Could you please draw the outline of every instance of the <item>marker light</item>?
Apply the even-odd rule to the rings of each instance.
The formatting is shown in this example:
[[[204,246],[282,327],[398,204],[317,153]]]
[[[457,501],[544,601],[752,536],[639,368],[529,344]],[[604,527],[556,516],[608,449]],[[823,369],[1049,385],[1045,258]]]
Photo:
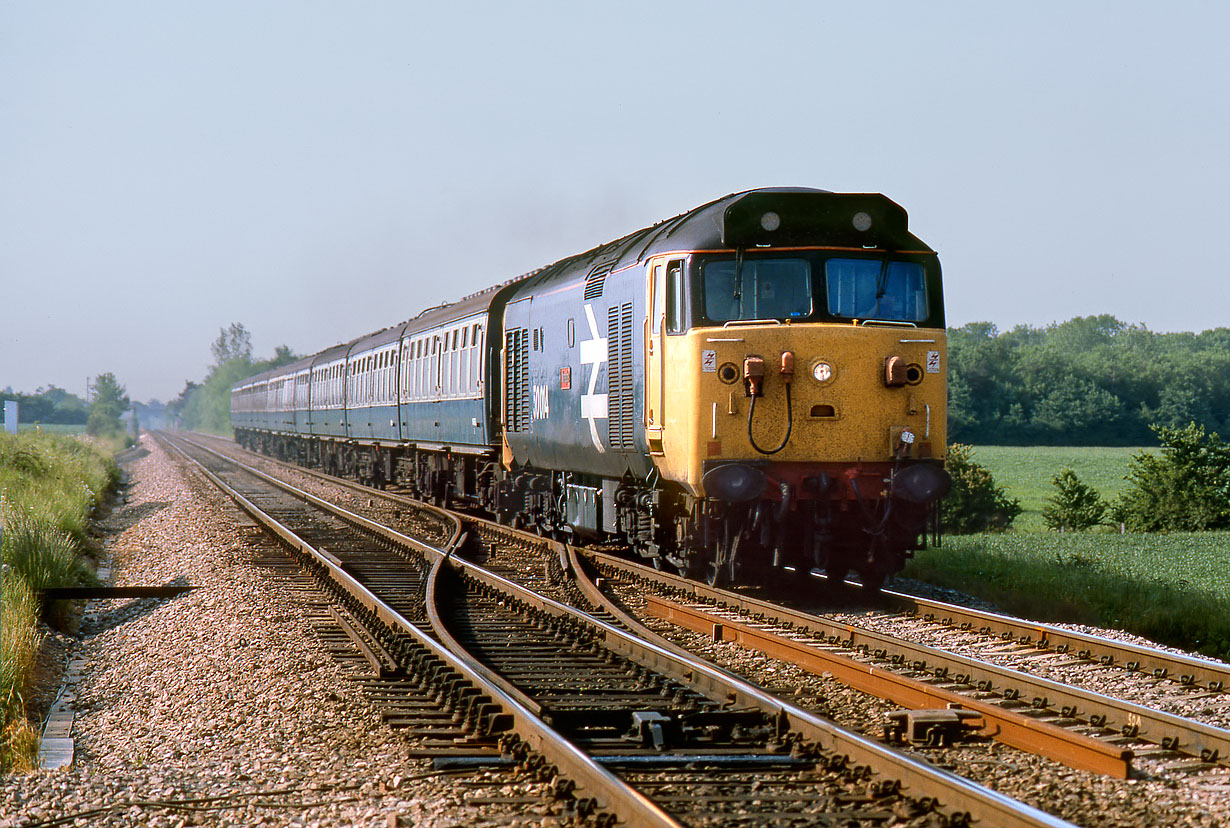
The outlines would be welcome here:
[[[821,361],[814,364],[812,369],[813,377],[818,383],[824,383],[829,381],[833,375],[833,370],[831,365],[826,362]]]

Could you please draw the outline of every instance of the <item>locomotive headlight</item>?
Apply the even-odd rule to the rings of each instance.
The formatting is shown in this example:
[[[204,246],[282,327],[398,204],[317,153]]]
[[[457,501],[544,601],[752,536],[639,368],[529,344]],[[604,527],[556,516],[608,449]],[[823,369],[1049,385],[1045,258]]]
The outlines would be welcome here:
[[[764,490],[767,482],[764,473],[757,468],[739,463],[729,463],[709,469],[702,477],[702,482],[706,495],[730,502],[746,502],[758,498]]]
[[[775,212],[770,211],[764,213],[761,217],[760,222],[763,229],[770,232],[777,230],[781,224],[780,216]]]
[[[832,365],[824,361],[818,361],[812,365],[812,373],[814,380],[818,383],[823,384],[829,382],[833,377],[834,372]]]
[[[951,477],[944,469],[934,465],[919,464],[910,466],[894,475],[892,479],[892,492],[895,497],[918,504],[929,504],[943,497],[951,488]]]
[[[852,223],[855,229],[861,232],[864,232],[870,229],[872,225],[872,218],[868,213],[861,211],[854,214],[852,218]]]

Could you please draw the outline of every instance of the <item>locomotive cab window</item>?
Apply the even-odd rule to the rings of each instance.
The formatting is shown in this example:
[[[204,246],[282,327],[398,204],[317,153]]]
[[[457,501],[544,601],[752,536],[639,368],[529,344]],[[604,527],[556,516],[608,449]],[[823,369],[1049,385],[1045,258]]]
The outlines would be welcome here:
[[[863,259],[832,258],[825,262],[828,312],[832,315],[852,318],[912,322],[920,322],[928,318],[929,312],[924,266],[915,262]]]
[[[700,268],[705,317],[713,323],[722,323],[733,320],[804,319],[813,313],[811,267],[807,260],[798,258],[753,259],[737,262],[731,258],[704,262]]]

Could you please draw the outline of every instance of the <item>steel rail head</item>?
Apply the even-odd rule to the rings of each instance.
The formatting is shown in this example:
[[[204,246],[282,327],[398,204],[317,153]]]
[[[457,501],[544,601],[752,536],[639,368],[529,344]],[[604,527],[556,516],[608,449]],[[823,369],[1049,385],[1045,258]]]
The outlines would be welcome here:
[[[900,752],[823,719],[687,652],[680,653],[638,636],[580,610],[538,594],[495,573],[464,560],[450,559],[450,565],[466,569],[472,577],[551,615],[571,617],[588,625],[604,636],[608,647],[642,664],[662,672],[707,697],[724,701],[733,706],[759,709],[785,719],[792,729],[834,754],[848,756],[850,760],[897,779],[911,796],[935,798],[950,815],[967,814],[984,824],[1018,828],[1073,828],[1068,822]]]
[[[1186,685],[1202,685],[1214,691],[1230,690],[1230,664],[1191,655],[1169,652],[1133,643],[1063,628],[1047,623],[1029,621],[998,613],[955,605],[885,589],[882,594],[906,610],[922,615],[931,614],[956,626],[959,619],[976,628],[996,629],[1020,643],[1044,649],[1062,648],[1071,654],[1083,653],[1092,660],[1110,663],[1163,677],[1168,677]]]
[[[676,679],[710,698],[723,698],[737,706],[755,707],[785,718],[795,730],[827,750],[896,778],[911,795],[935,798],[950,815],[966,814],[986,824],[1012,828],[1072,828],[1070,823],[882,745],[859,734],[838,727],[694,656],[686,658],[583,612],[537,594],[469,562],[449,556],[447,565],[463,568],[475,577],[553,615],[571,616],[601,631],[617,651],[660,669],[670,669]],[[488,694],[513,716],[514,727],[532,747],[557,765],[595,797],[637,828],[680,828],[677,822],[657,806],[583,753],[496,686],[488,684],[481,675],[471,672],[464,660],[427,635],[318,552],[198,463],[210,479],[257,519],[265,522],[290,544],[311,556],[382,621],[408,634]],[[304,493],[309,499],[333,510],[346,511]],[[257,477],[267,478],[262,472],[252,470]],[[445,557],[438,549],[432,558]],[[223,457],[228,463],[243,465],[231,459]],[[355,515],[363,523],[373,523]]]
[[[511,716],[513,728],[530,746],[576,783],[579,789],[599,802],[603,808],[615,812],[624,823],[635,828],[683,828],[681,824],[641,793],[617,777],[543,722],[500,687],[486,681],[485,676],[471,669],[467,659],[455,654],[384,602],[332,561],[295,534],[181,449],[176,449],[223,492],[290,545],[316,561],[343,588],[384,623],[409,636],[419,645],[476,686]],[[443,562],[445,556],[437,550],[437,561]],[[241,465],[228,458],[227,462]]]
[[[837,634],[852,643],[864,642],[869,647],[893,648],[899,653],[908,653],[909,660],[923,660],[933,667],[949,665],[952,672],[965,674],[969,683],[988,682],[988,689],[1015,687],[1048,708],[1070,707],[1088,716],[1104,717],[1100,725],[1195,756],[1225,763],[1230,759],[1230,731],[1215,727],[1132,702],[986,662],[894,638],[847,623],[831,621],[812,614],[712,587],[599,553],[585,553],[594,559],[692,595],[752,613],[763,613],[786,621],[798,628],[815,632]]]
[[[329,484],[346,488],[356,493],[377,497],[390,503],[404,505],[408,502],[423,510],[436,515],[451,526],[449,536],[441,546],[443,550],[452,550],[459,547],[464,541],[462,523],[456,514],[440,508],[431,504],[404,496],[362,486],[351,481],[274,458],[261,455],[260,459]],[[241,461],[234,460],[199,442],[181,435],[181,439],[230,462],[234,462],[244,469],[260,475],[266,480],[282,485],[281,481],[269,477]],[[302,491],[292,486],[289,488],[297,492]],[[241,452],[251,453],[237,446]]]
[[[713,635],[714,640],[731,641],[796,665],[814,674],[831,675],[848,686],[905,707],[915,709],[963,709],[980,718],[982,733],[1006,744],[1058,760],[1072,767],[1121,778],[1128,778],[1132,751],[976,698],[971,698],[933,684],[872,665],[744,622],[652,595],[647,596],[649,613],[686,629]]]

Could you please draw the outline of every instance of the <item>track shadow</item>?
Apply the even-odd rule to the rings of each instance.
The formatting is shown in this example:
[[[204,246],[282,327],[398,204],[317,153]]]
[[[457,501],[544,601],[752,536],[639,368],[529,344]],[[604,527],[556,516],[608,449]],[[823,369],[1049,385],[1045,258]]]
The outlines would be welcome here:
[[[111,514],[107,516],[105,526],[106,531],[121,532],[131,527],[137,523],[155,514],[171,504],[167,502],[158,502],[150,501],[144,503],[128,506],[113,510]]]
[[[80,637],[85,638],[110,630],[151,613],[164,604],[177,600],[179,598],[139,598],[130,599],[100,600],[96,602],[104,608],[83,616],[77,631]],[[189,586],[187,579],[182,576],[167,582],[164,586]]]

